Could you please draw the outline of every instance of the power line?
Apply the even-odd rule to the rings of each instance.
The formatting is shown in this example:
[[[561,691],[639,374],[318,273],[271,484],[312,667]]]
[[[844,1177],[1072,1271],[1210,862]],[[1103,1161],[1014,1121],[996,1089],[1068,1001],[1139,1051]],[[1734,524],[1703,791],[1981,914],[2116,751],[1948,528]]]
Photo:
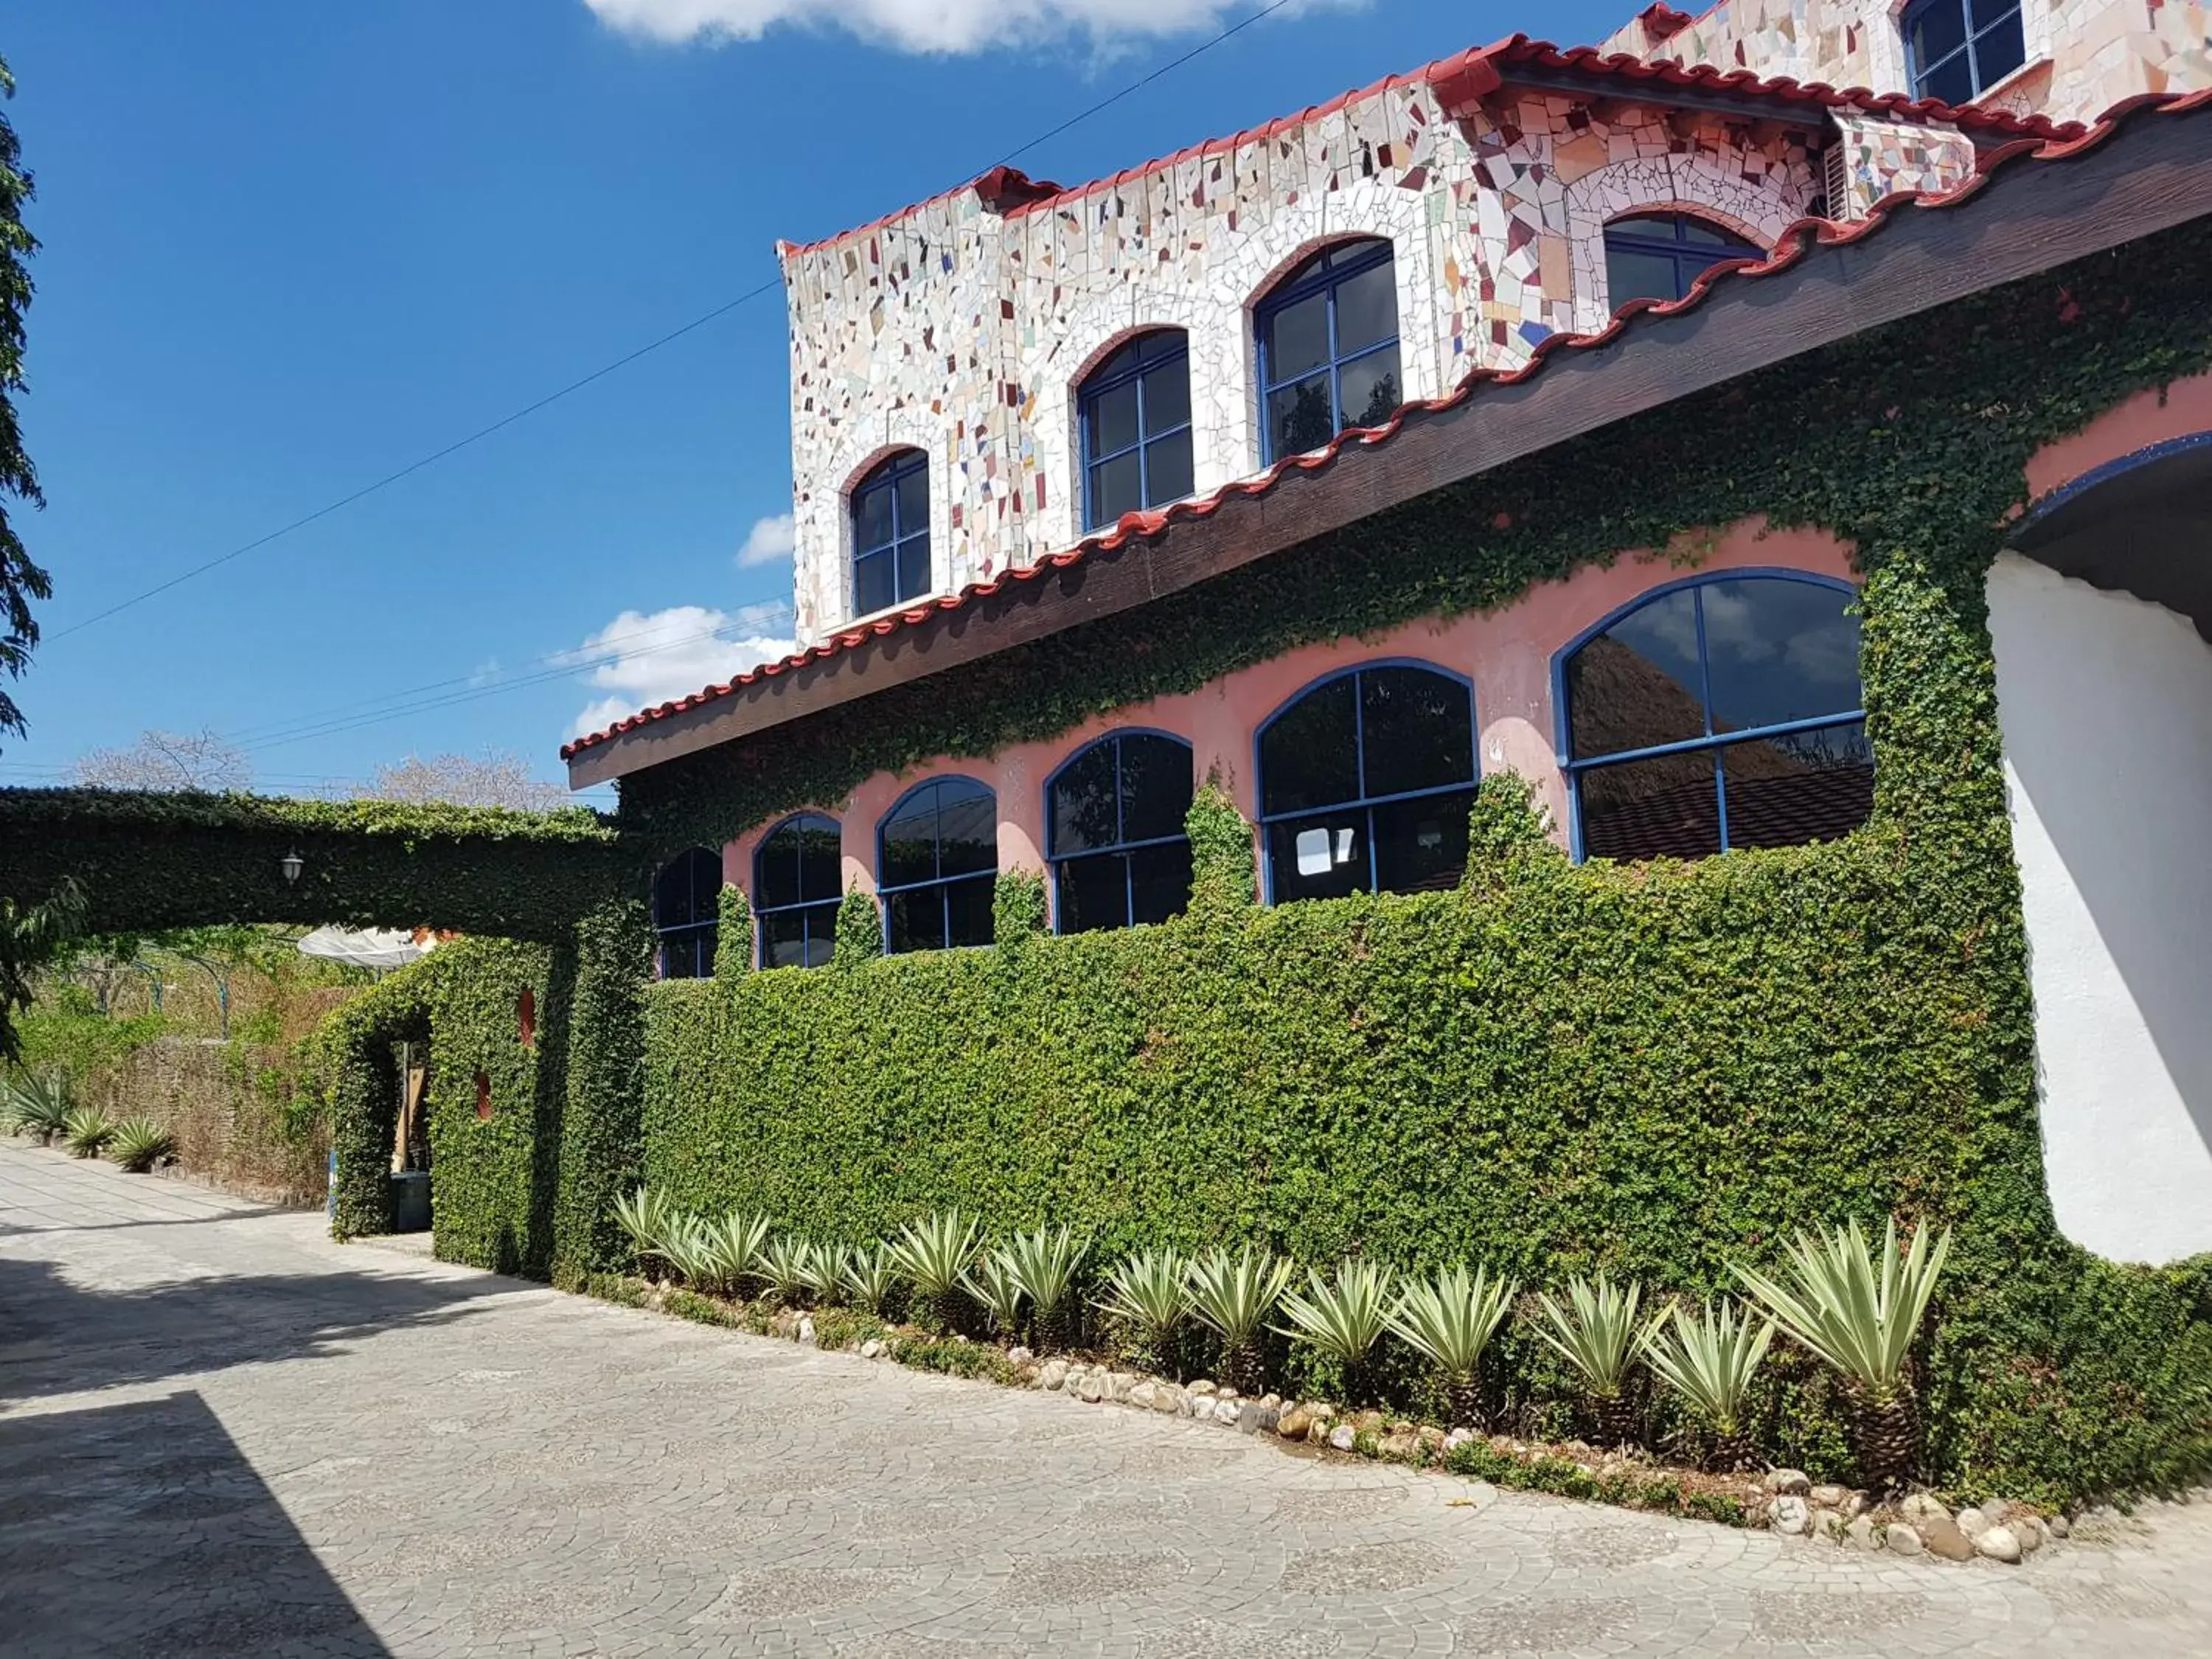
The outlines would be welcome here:
[[[386,489],[489,437],[690,334],[781,286],[780,276],[757,285],[673,330],[480,428],[293,521],[182,572],[46,637],[49,642],[66,638],[289,535]],[[1103,100],[1008,152],[996,165],[1003,165],[1068,131],[1290,5],[1293,0],[1274,1]]]

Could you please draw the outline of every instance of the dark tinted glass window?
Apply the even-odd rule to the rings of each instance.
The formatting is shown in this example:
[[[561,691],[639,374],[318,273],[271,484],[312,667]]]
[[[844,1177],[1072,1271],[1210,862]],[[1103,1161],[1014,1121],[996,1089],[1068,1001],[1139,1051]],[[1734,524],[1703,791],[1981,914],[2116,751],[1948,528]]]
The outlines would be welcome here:
[[[920,451],[902,451],[882,462],[854,487],[850,500],[854,556],[854,614],[866,615],[926,594],[930,587],[927,459]]]
[[[969,779],[935,779],[904,798],[879,827],[878,885],[885,915],[887,946],[892,952],[988,944],[992,939],[992,903],[997,867],[995,795],[988,787]]]
[[[1116,733],[1090,744],[1055,773],[1048,789],[1048,855],[1054,872],[1055,920],[1059,932],[1072,933],[1163,921],[1182,911],[1188,900],[1190,863],[1185,825],[1194,792],[1191,750],[1179,740],[1150,733]]]
[[[1382,425],[1403,402],[1394,258],[1389,243],[1373,240],[1326,249],[1285,276],[1257,310],[1256,324],[1267,460],[1320,448],[1346,427]]]
[[[1655,596],[1582,644],[1567,660],[1564,676],[1572,782],[1583,854],[1611,858],[1698,857],[1730,848],[1790,845],[1838,837],[1863,822],[1872,806],[1874,770],[1861,713],[1857,626],[1850,591],[1826,583],[1767,575],[1701,580]]]
[[[1764,257],[1762,249],[1693,216],[1680,215],[1643,215],[1613,220],[1605,228],[1607,274],[1607,305],[1614,312],[1634,298],[1670,301],[1686,296],[1698,276],[1713,264],[1725,259]]]
[[[836,916],[842,896],[841,830],[834,819],[810,813],[785,822],[764,837],[755,856],[755,905],[760,937],[760,961],[763,967],[825,965],[834,944]]]
[[[1916,96],[1953,104],[1965,103],[1985,92],[2021,67],[2026,60],[2025,38],[2020,0],[1917,0],[1905,10],[1901,19]]]
[[[1178,331],[1163,331],[1133,341],[1091,373],[1079,394],[1083,453],[1085,529],[1109,526],[1128,512],[1162,507],[1192,493],[1194,470],[1190,410],[1189,368],[1185,336]]]
[[[658,967],[663,978],[706,977],[711,975],[716,940],[721,872],[720,854],[705,848],[695,848],[676,856],[657,873],[653,891],[653,921],[658,939]]]
[[[1468,824],[1476,773],[1473,701],[1464,682],[1417,666],[1381,665],[1339,677],[1313,689],[1270,721],[1260,738],[1260,793],[1271,896],[1275,902],[1370,890],[1407,891],[1455,884],[1465,866]]]

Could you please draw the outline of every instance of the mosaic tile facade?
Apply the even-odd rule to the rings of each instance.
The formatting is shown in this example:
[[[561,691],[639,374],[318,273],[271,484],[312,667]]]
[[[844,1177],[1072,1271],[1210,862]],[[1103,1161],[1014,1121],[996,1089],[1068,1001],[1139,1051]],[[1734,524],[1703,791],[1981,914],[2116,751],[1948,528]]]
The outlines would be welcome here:
[[[1090,368],[1136,332],[1158,326],[1186,330],[1190,350],[1195,487],[1200,495],[1261,469],[1250,308],[1282,273],[1323,243],[1358,235],[1387,238],[1395,248],[1403,396],[1437,396],[1475,367],[1513,368],[1553,331],[1600,328],[1609,315],[1601,233],[1605,221],[1627,211],[1691,208],[1764,246],[1815,204],[1822,187],[1819,124],[1750,123],[1631,105],[1593,106],[1564,94],[1510,91],[1461,119],[1448,115],[1428,83],[1413,79],[1229,143],[1048,198],[988,205],[972,186],[951,192],[878,224],[807,248],[782,247],[791,329],[798,632],[811,642],[853,618],[846,492],[867,468],[893,449],[913,445],[931,457],[933,592],[947,592],[1075,542],[1081,533],[1075,391]]]
[[[2191,89],[2212,84],[2212,8],[2186,0],[2022,0],[2021,9],[2027,63],[1978,101],[1990,107],[2062,120],[2091,120],[2123,99],[2141,94]],[[1905,0],[1724,0],[1686,26],[1677,27],[1681,14],[1655,6],[1638,15],[1604,43],[1604,48],[1652,60],[1670,59],[1887,92],[1911,92],[1910,70],[1899,21]]]

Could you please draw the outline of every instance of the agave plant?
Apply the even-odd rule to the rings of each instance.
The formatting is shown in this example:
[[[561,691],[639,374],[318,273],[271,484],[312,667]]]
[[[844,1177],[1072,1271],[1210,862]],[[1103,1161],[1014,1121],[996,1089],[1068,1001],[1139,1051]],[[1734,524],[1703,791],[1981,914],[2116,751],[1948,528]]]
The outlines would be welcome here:
[[[1750,1387],[1775,1333],[1772,1319],[1753,1320],[1724,1298],[1717,1304],[1707,1303],[1695,1320],[1681,1304],[1655,1317],[1638,1338],[1641,1356],[1660,1378],[1684,1397],[1692,1412],[1706,1424],[1713,1436],[1712,1462],[1723,1470],[1733,1471],[1753,1466],[1753,1452],[1743,1430],[1742,1411]]]
[[[720,1254],[712,1227],[700,1217],[681,1212],[672,1213],[663,1232],[658,1254],[692,1289],[705,1290],[717,1283]]]
[[[1581,1378],[1603,1440],[1611,1444],[1628,1443],[1636,1435],[1636,1413],[1626,1388],[1636,1356],[1641,1287],[1632,1281],[1624,1285],[1600,1273],[1594,1279],[1576,1278],[1569,1282],[1564,1303],[1546,1293],[1539,1296],[1538,1335],[1571,1364]]]
[[[136,1173],[149,1173],[158,1163],[173,1155],[176,1143],[173,1135],[158,1122],[140,1115],[116,1124],[106,1150],[114,1161],[125,1170]]]
[[[908,1225],[886,1246],[899,1275],[911,1284],[918,1296],[931,1304],[941,1322],[949,1328],[957,1322],[964,1291],[963,1281],[976,1252],[976,1225],[956,1210],[937,1213]]]
[[[6,1085],[7,1127],[12,1133],[36,1137],[42,1145],[49,1145],[65,1133],[68,1119],[76,1104],[68,1076],[58,1073],[41,1075],[24,1075]]]
[[[1948,1229],[1932,1243],[1925,1225],[1917,1231],[1908,1249],[1900,1252],[1893,1217],[1875,1251],[1856,1218],[1824,1237],[1802,1233],[1791,1243],[1780,1279],[1738,1266],[1733,1270],[1761,1307],[1790,1336],[1842,1376],[1850,1400],[1854,1441],[1863,1474],[1870,1483],[1893,1487],[1910,1479],[1917,1467],[1919,1440],[1915,1401],[1907,1368],[1910,1352],[1951,1247]]]
[[[1193,1310],[1189,1260],[1175,1250],[1147,1250],[1125,1259],[1107,1277],[1107,1297],[1097,1304],[1100,1311],[1121,1325],[1143,1352],[1158,1362],[1169,1354],[1182,1328]]]
[[[1347,1258],[1340,1263],[1334,1280],[1325,1280],[1317,1270],[1309,1269],[1310,1294],[1285,1292],[1280,1304],[1290,1324],[1275,1329],[1312,1347],[1342,1368],[1347,1396],[1356,1401],[1365,1396],[1365,1364],[1388,1329],[1394,1301],[1392,1276],[1389,1270],[1363,1258]]]
[[[771,1237],[759,1251],[755,1272],[762,1279],[770,1297],[785,1306],[794,1305],[815,1288],[816,1249],[810,1241],[793,1234],[780,1234]]]
[[[1455,1424],[1479,1427],[1485,1423],[1479,1381],[1481,1359],[1488,1344],[1510,1310],[1518,1287],[1480,1267],[1471,1274],[1464,1266],[1454,1266],[1407,1285],[1389,1318],[1391,1329],[1428,1359],[1441,1377]]]
[[[1030,1302],[1038,1344],[1067,1340],[1072,1334],[1063,1328],[1066,1315],[1078,1307],[1073,1291],[1076,1273],[1089,1248],[1088,1241],[1079,1242],[1068,1226],[1016,1235],[1000,1249],[1010,1273]]]
[[[67,1114],[62,1137],[70,1154],[82,1159],[97,1157],[115,1133],[115,1125],[104,1111],[94,1106],[79,1106]]]
[[[897,1288],[900,1274],[888,1246],[878,1243],[872,1249],[856,1246],[846,1251],[838,1267],[838,1287],[860,1310],[879,1317],[885,1315]]]
[[[820,1304],[836,1300],[842,1284],[842,1267],[845,1255],[842,1247],[828,1243],[814,1243],[808,1247],[801,1273],[805,1290]]]
[[[1222,1338],[1224,1373],[1240,1392],[1257,1394],[1264,1382],[1260,1340],[1267,1322],[1291,1281],[1293,1267],[1289,1261],[1248,1245],[1234,1257],[1219,1247],[1190,1263],[1188,1282],[1194,1313]]]
[[[617,1197],[611,1209],[614,1219],[631,1242],[639,1267],[651,1275],[650,1261],[667,1262],[665,1245],[672,1225],[681,1218],[665,1192],[650,1187],[641,1187],[629,1194]]]
[[[1003,1335],[1016,1332],[1025,1294],[1008,1246],[981,1253],[963,1278],[964,1289],[988,1314],[994,1329]]]
[[[767,1217],[734,1209],[716,1221],[705,1224],[713,1241],[714,1260],[712,1271],[719,1287],[727,1294],[737,1295],[743,1279],[757,1273],[760,1257],[771,1230]]]

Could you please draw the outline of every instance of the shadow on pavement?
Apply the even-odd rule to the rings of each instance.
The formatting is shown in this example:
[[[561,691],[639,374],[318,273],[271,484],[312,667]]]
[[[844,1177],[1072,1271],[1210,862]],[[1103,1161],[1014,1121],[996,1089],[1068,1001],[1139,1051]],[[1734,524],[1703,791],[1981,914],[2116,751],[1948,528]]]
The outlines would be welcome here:
[[[355,1340],[395,1328],[440,1325],[465,1317],[487,1299],[542,1288],[490,1274],[435,1279],[338,1271],[182,1279],[142,1290],[95,1291],[71,1285],[46,1261],[0,1255],[0,1403],[175,1377],[237,1365],[329,1356]]]
[[[0,1420],[0,1645],[12,1659],[96,1659],[97,1656],[162,1656],[162,1659],[240,1659],[283,1651],[353,1659],[388,1654],[200,1397],[186,1391],[156,1400]]]

